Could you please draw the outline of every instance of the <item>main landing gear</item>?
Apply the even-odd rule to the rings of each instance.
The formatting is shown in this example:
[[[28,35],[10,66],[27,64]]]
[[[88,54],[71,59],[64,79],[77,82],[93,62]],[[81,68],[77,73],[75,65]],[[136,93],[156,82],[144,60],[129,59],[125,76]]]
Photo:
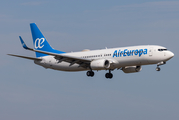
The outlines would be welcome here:
[[[156,69],[156,71],[160,71],[162,69],[158,66],[166,64],[166,62],[161,61],[163,62],[158,63]]]
[[[87,71],[86,75],[92,77],[94,76],[94,72],[92,71]]]
[[[112,74],[110,69],[108,74],[107,72],[105,75],[105,77],[110,79],[113,78],[113,74]],[[94,76],[94,72],[91,70],[92,71],[87,71],[86,75],[89,77],[93,77]]]
[[[113,74],[112,74],[110,69],[108,74],[107,72],[105,75],[105,77],[110,79],[113,78]]]

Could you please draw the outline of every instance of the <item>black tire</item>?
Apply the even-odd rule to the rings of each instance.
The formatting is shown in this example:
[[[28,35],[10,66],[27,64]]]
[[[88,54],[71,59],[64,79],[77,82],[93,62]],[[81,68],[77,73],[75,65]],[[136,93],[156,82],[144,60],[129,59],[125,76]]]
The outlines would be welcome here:
[[[95,76],[94,75],[94,72],[92,70],[91,72],[91,77]]]
[[[158,66],[156,69],[156,71],[160,71],[161,70]]]
[[[106,73],[105,76],[107,78],[109,78],[109,73]]]
[[[87,71],[86,75],[89,76],[93,77],[94,76],[94,72],[92,71]]]
[[[113,74],[111,73],[109,73],[109,77],[110,79],[113,78]]]
[[[86,75],[89,76],[91,75],[91,72],[89,71],[87,71]]]

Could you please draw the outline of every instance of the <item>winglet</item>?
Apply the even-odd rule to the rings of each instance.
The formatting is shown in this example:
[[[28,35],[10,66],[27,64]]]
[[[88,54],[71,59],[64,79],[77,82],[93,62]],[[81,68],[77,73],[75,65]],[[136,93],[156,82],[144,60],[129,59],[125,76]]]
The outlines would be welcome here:
[[[22,36],[19,36],[21,43],[24,49],[31,49],[27,47],[27,46],[21,37]]]

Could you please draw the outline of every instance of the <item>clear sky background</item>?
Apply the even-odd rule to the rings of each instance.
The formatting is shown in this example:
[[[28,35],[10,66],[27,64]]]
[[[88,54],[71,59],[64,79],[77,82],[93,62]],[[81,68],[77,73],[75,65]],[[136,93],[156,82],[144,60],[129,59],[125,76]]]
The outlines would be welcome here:
[[[179,120],[179,79],[178,75],[179,47],[179,1],[163,0],[128,0],[121,1],[119,0],[92,0],[88,1],[82,0],[36,0],[32,1],[24,0],[1,0],[0,3],[0,91],[0,119],[3,120],[170,120]],[[20,34],[28,46],[33,47],[29,23],[36,23],[50,44],[56,49],[67,52],[76,51],[80,51],[84,49],[97,49],[137,45],[158,45],[165,46],[176,55],[162,67],[160,72],[155,71],[156,65],[143,66],[143,70],[140,73],[126,74],[119,70],[113,71],[114,76],[112,80],[106,79],[104,75],[108,71],[102,71],[96,72],[93,78],[86,77],[86,72],[65,72],[46,69],[36,65],[32,61],[24,59],[7,56],[8,53],[31,56],[34,57],[35,53],[23,49],[18,38]]]

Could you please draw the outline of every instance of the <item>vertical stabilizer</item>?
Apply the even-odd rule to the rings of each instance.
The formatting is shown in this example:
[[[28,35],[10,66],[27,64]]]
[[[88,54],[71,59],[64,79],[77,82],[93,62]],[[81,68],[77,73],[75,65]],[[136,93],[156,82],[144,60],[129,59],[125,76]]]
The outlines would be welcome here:
[[[30,25],[33,41],[34,49],[37,50],[45,51],[55,53],[60,53],[58,54],[64,53],[64,52],[53,49],[47,41],[41,32],[38,28],[36,24],[35,23],[31,23]],[[36,52],[36,57],[40,57],[47,56],[47,54],[40,53]]]

